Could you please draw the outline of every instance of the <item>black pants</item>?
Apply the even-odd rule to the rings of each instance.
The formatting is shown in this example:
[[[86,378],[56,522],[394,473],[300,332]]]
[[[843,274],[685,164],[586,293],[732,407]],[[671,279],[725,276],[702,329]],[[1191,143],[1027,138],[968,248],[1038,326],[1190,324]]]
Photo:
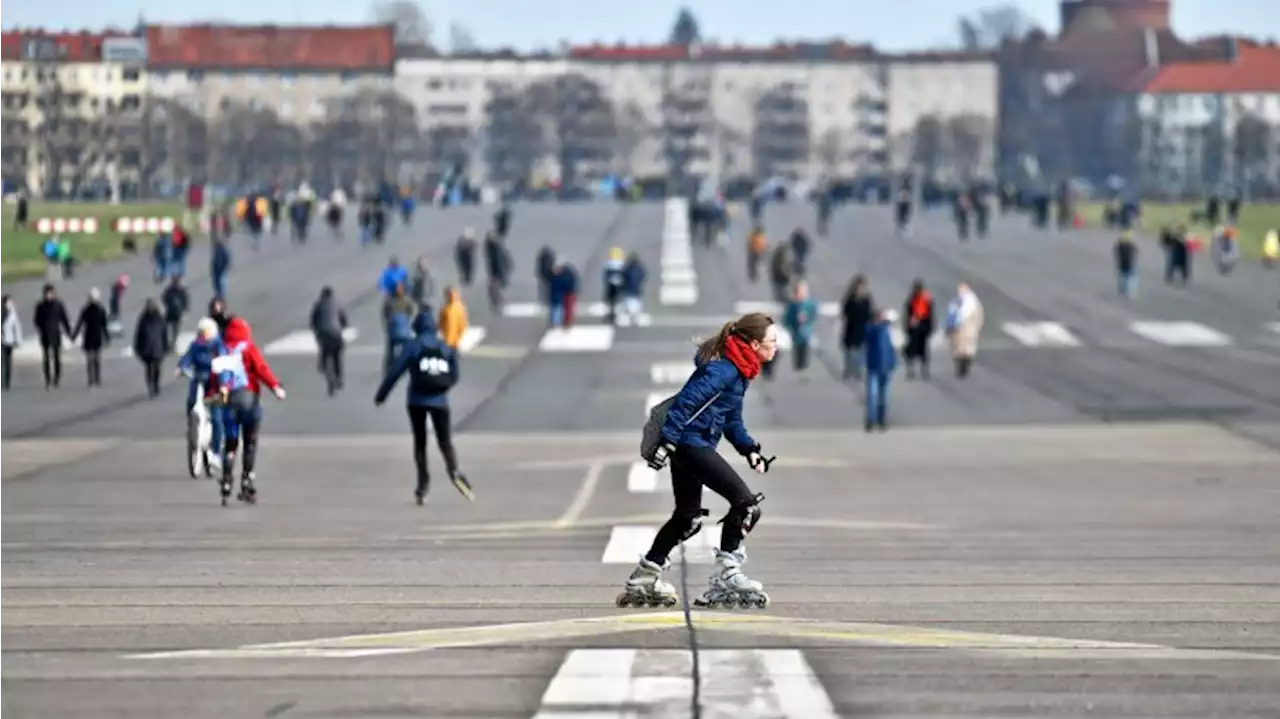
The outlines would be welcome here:
[[[181,325],[181,317],[171,317],[166,319],[167,333],[166,340],[171,350],[175,350],[177,340]]]
[[[86,366],[88,386],[101,386],[101,349],[85,349]]]
[[[154,397],[160,393],[161,359],[143,358],[144,370],[144,375],[149,395]]]
[[[793,364],[795,371],[799,372],[807,369],[809,363],[810,345],[806,342],[794,342],[793,347]]]
[[[428,417],[435,432],[438,446],[444,459],[447,471],[451,477],[456,474],[458,467],[457,458],[451,439],[450,411],[448,407],[433,407],[412,405],[407,408],[413,434],[413,455],[417,473],[417,489],[425,490],[429,482],[429,472],[427,459]]]
[[[330,389],[340,388],[343,383],[343,369],[342,358],[344,347],[344,343],[341,338],[319,338],[320,361],[319,369],[330,384]]]
[[[2,362],[0,362],[0,371],[2,371],[2,381],[4,390],[10,389],[12,377],[12,359],[15,348],[15,346],[4,345],[2,349]]]
[[[62,368],[61,355],[61,346],[60,342],[53,344],[42,343],[42,367],[46,388],[50,386],[59,386]]]
[[[675,500],[675,508],[671,517],[658,532],[646,557],[650,561],[660,565],[665,563],[671,552],[684,540],[693,536],[693,528],[700,524],[702,516],[702,492],[704,485],[729,502],[732,507],[745,506],[755,498],[742,478],[715,449],[680,444],[671,458],[672,487]],[[743,539],[741,522],[730,519],[724,522],[721,532],[721,549],[726,552],[737,551]]]

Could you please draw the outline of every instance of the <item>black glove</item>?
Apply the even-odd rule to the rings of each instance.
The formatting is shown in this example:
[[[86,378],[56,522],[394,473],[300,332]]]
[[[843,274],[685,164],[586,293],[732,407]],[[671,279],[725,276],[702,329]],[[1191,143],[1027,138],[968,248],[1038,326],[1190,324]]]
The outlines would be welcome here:
[[[655,470],[660,470],[664,468],[675,450],[675,446],[663,441],[655,450],[653,457],[647,459],[648,466]]]
[[[763,473],[767,473],[772,462],[776,460],[776,456],[765,457],[761,454],[759,444],[747,454],[747,461],[752,469]]]
[[[375,396],[374,400],[375,406],[379,407],[383,405],[385,401],[385,397]]]

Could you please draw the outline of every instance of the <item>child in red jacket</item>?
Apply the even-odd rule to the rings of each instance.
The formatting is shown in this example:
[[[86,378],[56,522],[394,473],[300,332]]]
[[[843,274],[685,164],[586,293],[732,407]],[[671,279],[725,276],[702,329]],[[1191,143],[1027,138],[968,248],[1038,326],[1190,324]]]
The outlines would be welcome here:
[[[229,321],[222,337],[227,353],[214,359],[212,368],[218,379],[219,389],[224,398],[223,419],[226,440],[220,491],[224,506],[231,493],[235,459],[242,432],[244,440],[244,458],[239,499],[248,503],[256,502],[255,468],[259,431],[263,416],[260,400],[261,389],[264,384],[282,401],[286,393],[252,340],[251,328],[245,320],[236,316]]]

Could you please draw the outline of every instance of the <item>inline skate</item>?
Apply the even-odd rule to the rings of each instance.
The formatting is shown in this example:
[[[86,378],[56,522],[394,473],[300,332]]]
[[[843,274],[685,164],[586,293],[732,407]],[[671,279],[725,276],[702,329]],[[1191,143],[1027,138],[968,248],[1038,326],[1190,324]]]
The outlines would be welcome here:
[[[221,502],[222,506],[227,506],[230,495],[231,496],[233,488],[233,481],[231,477],[224,474],[220,479],[219,483]]]
[[[747,577],[740,569],[747,557],[745,547],[733,552],[715,550],[717,568],[710,578],[710,587],[702,596],[695,600],[694,605],[700,608],[766,608],[769,603],[769,596],[764,592],[762,583]]]
[[[616,606],[621,608],[634,607],[674,607],[678,601],[678,596],[673,585],[661,579],[662,572],[670,565],[658,565],[642,557],[626,583],[623,592],[616,597]]]
[[[248,504],[256,504],[256,489],[254,485],[254,473],[244,473],[241,479],[240,491],[237,496],[237,499]]]

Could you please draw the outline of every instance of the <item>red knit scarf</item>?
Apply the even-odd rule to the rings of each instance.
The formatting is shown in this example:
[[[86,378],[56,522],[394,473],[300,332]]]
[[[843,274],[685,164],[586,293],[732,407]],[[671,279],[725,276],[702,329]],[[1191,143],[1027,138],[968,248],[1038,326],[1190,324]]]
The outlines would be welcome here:
[[[736,335],[730,335],[725,343],[724,354],[725,358],[731,361],[743,376],[748,380],[752,380],[760,373],[762,365],[759,355],[752,349],[748,343]]]

